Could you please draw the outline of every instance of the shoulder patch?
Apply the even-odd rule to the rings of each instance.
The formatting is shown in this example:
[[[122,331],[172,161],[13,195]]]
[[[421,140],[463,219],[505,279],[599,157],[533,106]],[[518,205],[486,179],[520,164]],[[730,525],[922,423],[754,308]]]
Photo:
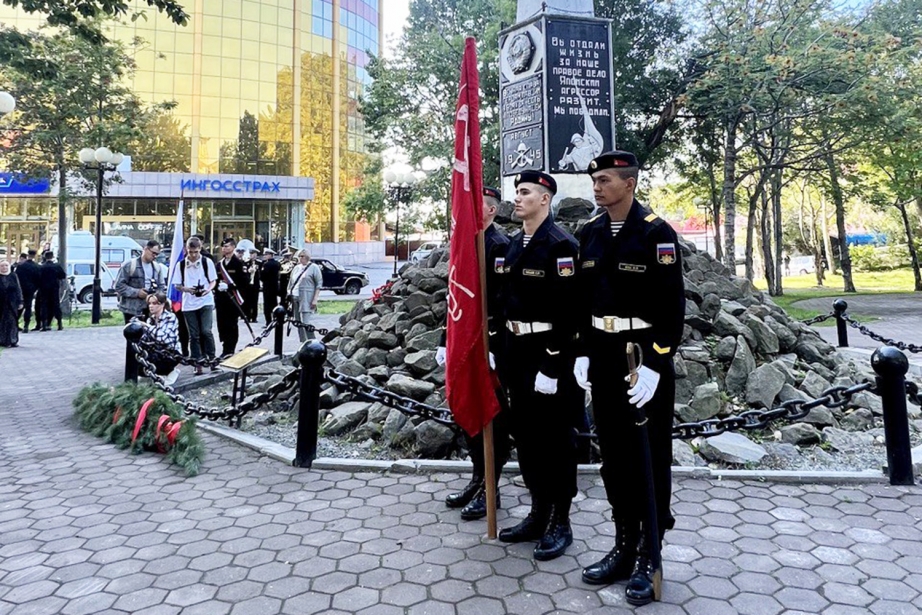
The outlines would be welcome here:
[[[597,220],[602,217],[605,213],[604,211],[601,213],[600,213],[593,217],[588,220],[588,223],[591,223]]]
[[[647,222],[652,222],[658,218],[657,214],[653,213],[652,213],[648,215],[643,219]]]

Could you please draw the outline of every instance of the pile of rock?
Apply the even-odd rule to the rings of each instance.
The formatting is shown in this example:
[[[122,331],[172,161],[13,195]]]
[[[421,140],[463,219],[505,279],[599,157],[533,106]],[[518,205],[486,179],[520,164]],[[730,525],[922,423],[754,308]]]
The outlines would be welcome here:
[[[819,397],[830,386],[851,386],[873,376],[869,365],[857,365],[844,359],[812,329],[792,319],[746,279],[733,276],[723,264],[689,244],[682,245],[687,301],[683,342],[675,359],[677,377],[676,414],[680,422],[693,422],[736,414],[745,410],[776,407],[782,401]],[[363,300],[341,319],[342,328],[326,337],[330,363],[336,370],[401,395],[435,406],[444,406],[444,369],[436,364],[435,356],[446,312],[448,266],[446,250],[436,250],[424,263],[404,266],[397,281],[379,301]],[[726,434],[704,442],[676,443],[676,461],[682,465],[700,465],[708,463],[751,464],[773,456],[792,457],[801,448],[823,443],[823,448],[842,451],[875,445],[875,437],[867,431],[881,428],[881,399],[872,393],[859,393],[846,408],[817,407],[798,423],[782,426],[779,433],[767,434],[772,443],[758,444],[744,434]],[[354,401],[349,393],[329,384],[321,393],[321,407],[325,409],[323,429],[327,435],[346,434],[427,457],[463,455],[460,441],[444,426],[376,404]],[[586,217],[585,201],[573,200],[557,216],[575,224]],[[910,409],[918,419],[918,407]]]

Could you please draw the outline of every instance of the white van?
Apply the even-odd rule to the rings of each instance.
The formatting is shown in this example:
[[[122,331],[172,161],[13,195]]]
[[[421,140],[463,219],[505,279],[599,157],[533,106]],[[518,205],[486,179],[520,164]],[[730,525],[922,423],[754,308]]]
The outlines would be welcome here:
[[[88,304],[92,303],[93,287],[95,272],[95,259],[90,260],[82,259],[68,259],[67,266],[67,276],[74,276],[74,287],[77,299],[81,303]],[[100,277],[102,296],[114,296],[116,280],[118,269],[112,270],[104,262],[101,264]]]
[[[114,235],[102,235],[101,240],[101,260],[110,268],[117,270],[123,262],[140,256],[144,247],[131,237]],[[67,235],[67,257],[68,261],[74,260],[95,261],[95,237],[90,231],[76,231]],[[55,235],[51,240],[52,252],[58,253],[58,239]]]

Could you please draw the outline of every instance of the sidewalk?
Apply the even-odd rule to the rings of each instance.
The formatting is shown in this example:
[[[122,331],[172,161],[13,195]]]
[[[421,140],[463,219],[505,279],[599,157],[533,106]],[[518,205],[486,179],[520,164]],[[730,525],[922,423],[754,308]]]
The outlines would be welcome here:
[[[485,539],[486,522],[463,522],[442,504],[445,495],[467,482],[461,474],[425,475],[297,469],[279,463],[213,435],[202,433],[208,452],[201,475],[187,480],[155,454],[131,456],[80,431],[71,420],[71,400],[81,385],[98,380],[117,383],[123,371],[124,340],[118,327],[25,335],[20,348],[3,350],[0,360],[0,614],[253,615],[335,613],[374,615],[480,615],[566,613],[621,615],[634,611],[623,600],[623,584],[600,588],[582,584],[579,571],[612,547],[612,528],[600,478],[590,475],[580,477],[580,496],[571,509],[575,541],[565,556],[550,562],[534,562],[530,545],[507,545]],[[666,537],[664,601],[641,609],[643,614],[726,615],[922,613],[922,488],[874,484],[839,486],[684,478],[676,480],[673,508],[679,523]],[[528,512],[523,489],[503,482],[499,527],[506,527]]]

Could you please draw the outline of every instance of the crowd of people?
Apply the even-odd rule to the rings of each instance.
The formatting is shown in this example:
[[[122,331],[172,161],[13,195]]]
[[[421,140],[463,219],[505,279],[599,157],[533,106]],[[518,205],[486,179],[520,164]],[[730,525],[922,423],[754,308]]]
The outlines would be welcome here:
[[[37,250],[31,250],[21,254],[15,266],[8,261],[0,261],[0,347],[18,347],[20,333],[52,331],[52,325],[56,323],[57,330],[63,330],[61,303],[61,283],[67,278],[63,269],[55,260],[53,252],[47,249],[43,252],[41,264],[35,262]],[[31,328],[33,317],[35,326]]]
[[[633,197],[640,169],[636,157],[630,152],[616,151],[600,154],[587,164],[599,213],[587,222],[577,239],[553,221],[550,205],[558,190],[553,176],[530,170],[515,176],[514,211],[523,229],[508,240],[492,228],[500,192],[484,188],[484,210],[489,360],[497,379],[496,390],[501,409],[494,421],[494,453],[496,477],[509,456],[510,436],[514,439],[522,476],[531,498],[531,510],[521,522],[498,533],[501,542],[535,542],[534,559],[550,560],[562,555],[574,540],[569,520],[572,499],[577,495],[578,432],[584,431],[585,399],[590,394],[602,463],[601,473],[615,524],[615,546],[606,556],[581,571],[584,582],[597,585],[626,580],[625,599],[636,606],[658,599],[662,566],[657,557],[665,532],[675,524],[670,510],[673,412],[675,383],[673,359],[683,332],[685,302],[681,258],[675,230]],[[485,517],[485,457],[481,438],[468,438],[474,469],[470,484],[447,497],[446,506],[461,509],[462,520]],[[435,360],[444,364],[447,349],[439,347]]]

